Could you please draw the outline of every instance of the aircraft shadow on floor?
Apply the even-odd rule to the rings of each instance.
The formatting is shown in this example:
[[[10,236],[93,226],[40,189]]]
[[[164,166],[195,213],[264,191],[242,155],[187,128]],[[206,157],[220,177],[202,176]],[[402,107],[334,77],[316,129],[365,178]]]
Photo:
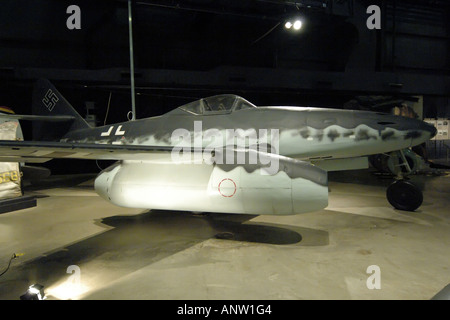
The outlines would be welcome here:
[[[151,233],[153,235],[146,235],[154,240],[155,235],[165,235],[168,241],[171,237],[187,239],[190,238],[203,241],[212,238],[226,240],[278,245],[290,245],[295,244],[307,246],[322,245],[328,245],[328,233],[324,231],[292,226],[286,225],[255,222],[248,222],[258,216],[256,215],[209,213],[194,214],[189,212],[158,210],[152,210],[136,216],[121,216],[109,217],[101,220],[101,223],[122,230],[129,228],[137,229],[144,228],[146,234]]]
[[[123,270],[124,275],[130,273],[210,239],[221,239],[218,241],[238,241],[274,245],[325,246],[329,243],[328,232],[320,230],[284,225],[248,222],[257,216],[251,215],[225,214],[212,213],[204,214],[194,214],[190,212],[178,212],[158,210],[152,210],[138,215],[106,217],[95,223],[113,228],[106,231],[58,249],[14,267],[0,279],[0,299],[17,299],[30,284],[35,283],[47,284],[54,283],[67,276],[67,267],[71,265],[81,266],[93,262],[106,269]]]

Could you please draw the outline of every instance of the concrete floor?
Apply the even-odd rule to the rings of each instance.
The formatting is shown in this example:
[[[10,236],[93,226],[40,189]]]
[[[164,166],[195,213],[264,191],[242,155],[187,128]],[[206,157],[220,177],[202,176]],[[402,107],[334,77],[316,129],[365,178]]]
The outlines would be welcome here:
[[[26,188],[26,194],[38,196],[37,207],[0,215],[0,273],[13,253],[26,253],[12,262],[10,270],[0,278],[0,299],[18,299],[32,283],[44,284],[48,299],[245,299],[430,299],[450,282],[450,176],[417,176],[413,179],[424,186],[424,204],[415,212],[403,212],[392,209],[385,197],[385,189],[390,181],[375,176],[366,170],[330,174],[330,198],[328,209],[295,216],[254,216],[217,214],[197,215],[187,212],[154,211],[120,208],[103,201],[92,189],[92,176],[52,177],[45,186]],[[379,274],[380,289],[367,289],[368,278]],[[372,274],[367,268],[374,265],[379,267],[379,273]]]

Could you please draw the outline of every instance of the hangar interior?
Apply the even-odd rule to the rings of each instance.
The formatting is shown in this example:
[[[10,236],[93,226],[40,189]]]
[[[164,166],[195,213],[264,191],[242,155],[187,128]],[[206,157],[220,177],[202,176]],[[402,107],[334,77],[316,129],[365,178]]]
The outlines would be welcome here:
[[[450,113],[450,5],[446,0],[296,0],[134,0],[130,1],[94,0],[3,0],[0,14],[0,107],[9,107],[16,114],[31,114],[33,85],[40,78],[49,79],[79,113],[94,127],[130,120],[130,110],[139,119],[161,115],[191,101],[219,94],[236,94],[259,106],[301,106],[383,112],[426,120],[437,127],[437,133],[411,161],[416,171],[408,177],[421,187],[424,199],[422,206],[413,212],[394,209],[386,199],[386,188],[394,179],[382,155],[371,159],[369,170],[329,172],[329,206],[324,210],[291,216],[265,216],[121,208],[104,201],[94,191],[93,182],[97,174],[109,165],[108,161],[55,159],[38,165],[51,171],[51,175],[28,180],[24,172],[23,193],[36,201],[32,207],[0,213],[0,269],[0,300],[16,300],[34,283],[43,285],[47,299],[125,299],[200,300],[393,299],[430,299],[450,283],[450,236],[449,193],[450,143],[448,138]],[[24,140],[31,140],[33,128],[31,122],[21,121]],[[381,271],[380,287],[373,287],[374,270]],[[380,9],[379,21],[373,15],[368,9],[373,4]],[[78,7],[80,20],[68,8],[73,5]],[[379,22],[379,28],[369,28],[368,20]],[[302,21],[298,31],[294,26],[296,20]]]

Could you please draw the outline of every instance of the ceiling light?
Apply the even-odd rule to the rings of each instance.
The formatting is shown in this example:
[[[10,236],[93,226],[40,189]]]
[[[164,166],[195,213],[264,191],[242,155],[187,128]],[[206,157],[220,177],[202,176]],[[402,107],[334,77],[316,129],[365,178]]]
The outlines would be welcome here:
[[[296,20],[293,25],[293,26],[295,30],[299,30],[302,26],[302,22],[300,20]]]
[[[290,30],[292,32],[298,31],[302,28],[303,24],[302,20],[300,17],[296,17],[288,20],[285,20],[284,26],[286,30]]]

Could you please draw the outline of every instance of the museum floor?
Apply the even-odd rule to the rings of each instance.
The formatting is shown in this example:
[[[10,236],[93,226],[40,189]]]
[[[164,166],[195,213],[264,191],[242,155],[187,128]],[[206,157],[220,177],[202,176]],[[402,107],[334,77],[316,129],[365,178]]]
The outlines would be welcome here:
[[[295,216],[252,216],[140,210],[115,207],[97,196],[92,187],[92,176],[51,177],[46,185],[27,187],[26,194],[38,197],[37,207],[0,214],[0,272],[6,267],[13,252],[25,254],[12,261],[10,269],[0,278],[0,299],[18,299],[32,283],[42,284],[48,299],[247,299],[430,299],[450,282],[450,175],[418,175],[413,179],[424,186],[424,203],[415,213],[394,210],[385,199],[385,189],[389,181],[364,170],[330,174],[330,196],[328,209]],[[375,283],[379,284],[379,289],[368,289]]]

